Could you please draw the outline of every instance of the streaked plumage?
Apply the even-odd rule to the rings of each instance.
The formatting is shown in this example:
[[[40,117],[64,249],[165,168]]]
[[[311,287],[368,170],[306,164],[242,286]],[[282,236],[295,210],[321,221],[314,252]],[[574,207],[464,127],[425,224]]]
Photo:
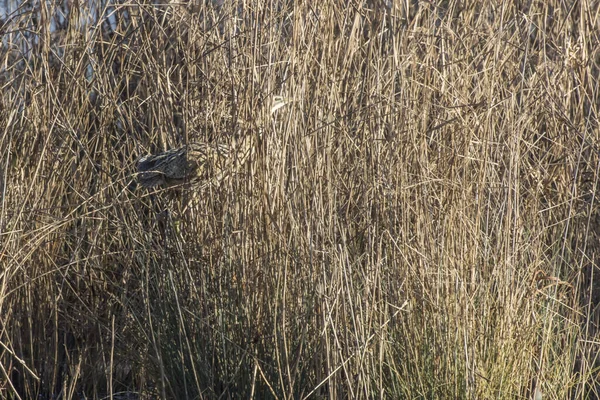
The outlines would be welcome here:
[[[168,187],[184,183],[193,183],[198,180],[204,180],[221,177],[226,167],[226,163],[229,158],[229,146],[221,144],[197,143],[190,144],[154,155],[149,155],[140,159],[138,163],[138,181],[142,186],[150,188],[158,186]]]
[[[234,141],[231,146],[222,144],[200,143],[192,143],[154,155],[149,155],[141,158],[138,163],[138,180],[141,185],[148,188],[160,186],[169,187],[184,183],[194,183],[198,181],[220,181],[233,167],[242,165],[251,157],[254,151],[253,135],[246,135],[238,142]],[[270,110],[271,115],[290,101],[280,96],[274,96]]]

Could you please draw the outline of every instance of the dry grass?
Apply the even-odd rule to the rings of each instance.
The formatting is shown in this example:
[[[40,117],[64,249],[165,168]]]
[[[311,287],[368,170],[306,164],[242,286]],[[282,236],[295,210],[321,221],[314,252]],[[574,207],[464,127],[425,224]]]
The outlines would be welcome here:
[[[0,54],[0,397],[51,399],[107,398],[137,393],[142,398],[423,398],[532,399],[536,386],[545,399],[598,399],[598,276],[600,225],[598,199],[600,84],[598,1],[564,2],[401,2],[389,8],[382,2],[249,1],[151,6],[132,2],[93,11],[75,2],[67,14],[38,1],[6,17],[2,26],[4,47]],[[259,145],[253,159],[228,180],[196,191],[149,191],[134,184],[137,158],[191,141],[223,142],[254,134]],[[277,94],[296,101],[271,118],[266,105]]]

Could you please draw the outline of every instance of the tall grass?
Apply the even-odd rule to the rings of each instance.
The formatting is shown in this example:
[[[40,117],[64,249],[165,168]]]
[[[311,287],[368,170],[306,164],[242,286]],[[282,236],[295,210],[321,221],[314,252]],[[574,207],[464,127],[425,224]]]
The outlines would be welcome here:
[[[598,283],[600,216],[597,198],[599,177],[599,5],[597,1],[563,2],[297,2],[238,1],[158,4],[127,2],[109,5],[29,3],[4,18],[0,102],[0,396],[12,398],[221,398],[360,398],[585,399],[598,397]],[[138,157],[193,141],[227,142],[247,134],[256,136],[256,156],[229,179],[196,189],[148,191],[135,184],[135,164]],[[267,105],[275,94],[294,100],[271,118]]]

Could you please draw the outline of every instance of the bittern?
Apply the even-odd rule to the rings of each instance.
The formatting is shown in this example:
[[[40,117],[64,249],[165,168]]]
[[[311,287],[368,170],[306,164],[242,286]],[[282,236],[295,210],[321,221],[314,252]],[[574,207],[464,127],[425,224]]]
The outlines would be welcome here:
[[[137,164],[139,182],[143,187],[151,188],[159,186],[170,187],[183,183],[189,183],[204,182],[222,179],[234,164],[241,165],[249,158],[254,149],[252,136],[245,136],[237,143],[231,145],[206,143],[192,143],[154,155],[149,155],[141,158]],[[289,102],[280,96],[275,96],[271,108],[271,114]]]
[[[199,180],[206,180],[212,178],[219,178],[225,170],[230,151],[229,146],[220,144],[198,143],[190,143],[190,144],[154,155],[145,156],[138,161],[138,180],[141,185],[148,188],[159,186],[170,187],[186,182],[193,183]]]

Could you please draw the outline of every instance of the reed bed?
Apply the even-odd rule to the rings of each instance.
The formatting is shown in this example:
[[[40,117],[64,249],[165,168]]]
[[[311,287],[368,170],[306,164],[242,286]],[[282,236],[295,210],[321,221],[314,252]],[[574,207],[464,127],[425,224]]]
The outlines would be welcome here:
[[[124,2],[24,3],[3,15],[0,84],[0,397],[19,399],[215,398],[356,399],[598,399],[598,277],[600,226],[598,201],[599,135],[600,4],[596,1],[548,2],[238,1]],[[256,148],[251,159],[222,181],[194,187],[149,190],[136,183],[136,163],[142,156],[193,142],[225,143],[253,134]],[[291,102],[271,116],[267,107],[273,96],[283,96]]]

